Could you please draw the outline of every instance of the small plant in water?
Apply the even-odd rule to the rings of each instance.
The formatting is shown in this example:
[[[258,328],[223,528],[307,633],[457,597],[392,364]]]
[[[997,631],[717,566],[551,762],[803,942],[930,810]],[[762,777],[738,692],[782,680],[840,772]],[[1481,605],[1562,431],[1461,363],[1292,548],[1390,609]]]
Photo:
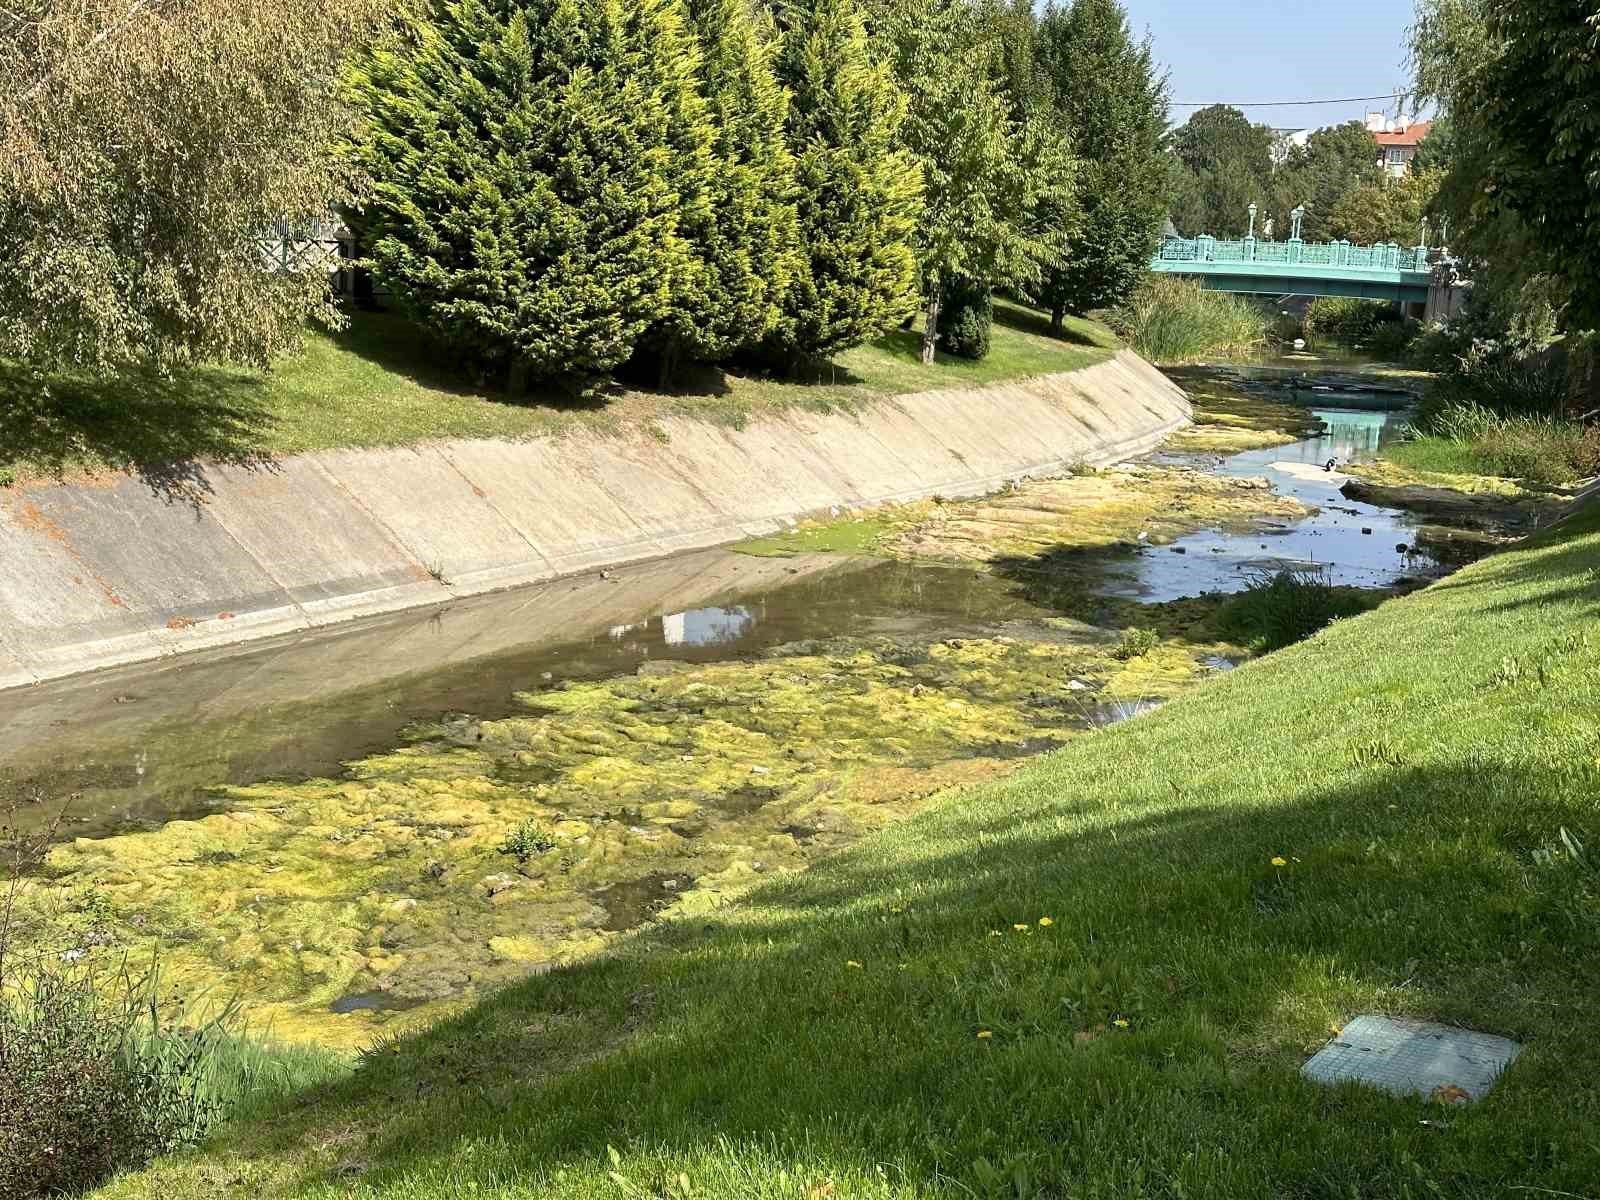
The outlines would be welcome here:
[[[1304,640],[1338,619],[1359,615],[1373,605],[1353,590],[1331,587],[1320,568],[1301,568],[1262,573],[1251,581],[1249,587],[1225,605],[1219,616],[1222,631],[1231,640],[1258,653],[1269,653]]]
[[[531,818],[524,821],[507,834],[499,849],[501,853],[512,855],[520,862],[526,862],[531,858],[544,854],[555,847],[556,843],[541,824]]]
[[[1147,655],[1159,645],[1160,637],[1155,630],[1133,627],[1124,630],[1119,644],[1112,652],[1113,657],[1120,661],[1127,661]]]

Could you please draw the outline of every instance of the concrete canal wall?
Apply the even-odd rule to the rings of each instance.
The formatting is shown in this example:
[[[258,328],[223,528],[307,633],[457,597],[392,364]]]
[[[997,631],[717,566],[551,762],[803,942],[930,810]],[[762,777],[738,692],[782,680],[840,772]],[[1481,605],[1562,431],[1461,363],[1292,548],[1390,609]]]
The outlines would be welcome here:
[[[1191,418],[1184,392],[1130,351],[1081,371],[973,390],[934,392],[882,400],[856,415],[786,412],[737,431],[688,418],[663,419],[666,439],[641,431],[621,436],[582,434],[524,441],[452,441],[409,448],[321,452],[251,466],[204,466],[198,481],[199,502],[176,500],[129,476],[0,490],[0,689],[205,647],[277,635],[770,533],[807,514],[931,496],[982,494],[1020,477],[1050,474],[1077,463],[1105,464],[1147,451]]]

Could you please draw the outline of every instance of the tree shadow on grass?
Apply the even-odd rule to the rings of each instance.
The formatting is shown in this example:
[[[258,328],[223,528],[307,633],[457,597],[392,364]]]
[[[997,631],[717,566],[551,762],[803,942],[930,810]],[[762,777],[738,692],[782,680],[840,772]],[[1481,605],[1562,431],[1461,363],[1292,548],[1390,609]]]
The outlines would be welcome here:
[[[1014,301],[1008,302],[997,298],[994,309],[994,319],[996,323],[1014,330],[1057,341],[1084,347],[1095,347],[1103,344],[1069,325],[1057,330],[1052,327],[1049,315],[1031,307]]]
[[[373,1057],[352,1080],[310,1097],[246,1150],[310,1152],[296,1184],[453,1193],[457,1169],[520,1194],[601,1194],[613,1145],[624,1195],[670,1196],[680,1169],[706,1197],[778,1193],[705,1178],[715,1162],[799,1173],[799,1189],[837,1178],[840,1195],[1315,1197],[1394,1194],[1425,1180],[1441,1195],[1490,1195],[1513,1183],[1572,1189],[1600,1172],[1600,1152],[1587,1132],[1600,1114],[1594,1039],[1570,1040],[1594,1015],[1586,965],[1600,949],[1600,924],[1573,924],[1587,878],[1573,865],[1530,876],[1529,855],[1582,818],[1584,781],[1562,773],[1463,763],[1359,769],[1330,762],[1324,780],[1281,768],[1282,794],[1239,798],[1214,764],[1152,758],[1172,710],[1099,737],[1088,774],[1039,763],[1003,791],[968,793],[918,822],[760,890],[737,913],[674,921],[640,935],[617,956],[532,979]],[[1527,1038],[1529,1048],[1491,1104],[1451,1114],[1452,1136],[1442,1139],[1417,1101],[1311,1086],[1296,1075],[1300,1060],[1338,1023],[1374,1005]],[[1026,1171],[1033,1190],[989,1191],[982,1164]],[[1182,1178],[1181,1193],[1139,1184]]]
[[[263,383],[245,374],[213,369],[195,369],[172,378],[139,373],[106,379],[47,376],[9,363],[0,365],[0,475],[38,475],[62,479],[78,471],[116,470],[136,475],[156,496],[196,504],[211,489],[202,468],[209,461],[260,469],[270,462],[266,446],[277,418],[259,397]]]

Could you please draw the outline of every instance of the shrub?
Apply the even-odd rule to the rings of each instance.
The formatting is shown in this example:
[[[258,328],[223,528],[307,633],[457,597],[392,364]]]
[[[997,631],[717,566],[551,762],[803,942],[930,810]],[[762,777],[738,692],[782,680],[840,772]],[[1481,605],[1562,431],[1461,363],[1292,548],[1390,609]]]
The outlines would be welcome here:
[[[1335,620],[1364,613],[1371,605],[1370,598],[1352,589],[1331,587],[1319,568],[1300,568],[1260,574],[1245,591],[1227,601],[1219,612],[1219,625],[1226,638],[1261,654],[1276,651],[1310,637]]]
[[[1389,302],[1337,297],[1323,297],[1313,301],[1308,308],[1304,324],[1306,338],[1314,342],[1327,342],[1362,349],[1387,357],[1401,357],[1421,331],[1421,323],[1406,318]]]
[[[1159,645],[1160,638],[1157,632],[1151,629],[1132,627],[1123,631],[1120,643],[1112,652],[1112,656],[1119,661],[1127,661],[1147,655]]]
[[[945,287],[938,323],[939,347],[949,354],[973,360],[982,360],[990,350],[993,321],[993,299],[989,289],[965,279],[955,279]]]
[[[531,818],[524,821],[507,834],[500,847],[500,852],[514,857],[520,862],[525,862],[554,848],[556,843],[540,823]]]
[[[138,1167],[157,1155],[199,1140],[225,1104],[212,1076],[211,1049],[220,1021],[189,1030],[163,1018],[155,973],[136,977],[122,963],[110,969],[77,960],[82,949],[51,946],[49,936],[34,937],[28,954],[20,947],[19,901],[26,876],[41,864],[53,830],[34,838],[0,828],[0,872],[6,881],[0,892],[0,1196],[21,1200],[86,1190],[121,1170]],[[242,1059],[231,1083],[243,1087],[250,1075]]]
[[[1131,299],[1108,315],[1111,327],[1145,357],[1165,364],[1191,361],[1206,355],[1242,355],[1264,343],[1273,319],[1266,308],[1245,297],[1205,289],[1198,281],[1172,276],[1156,276],[1147,280]]]
[[[1401,457],[1439,469],[1454,469],[1550,484],[1566,483],[1600,473],[1600,428],[1543,416],[1505,415],[1467,400],[1430,407],[1418,421],[1416,445],[1400,449]]]

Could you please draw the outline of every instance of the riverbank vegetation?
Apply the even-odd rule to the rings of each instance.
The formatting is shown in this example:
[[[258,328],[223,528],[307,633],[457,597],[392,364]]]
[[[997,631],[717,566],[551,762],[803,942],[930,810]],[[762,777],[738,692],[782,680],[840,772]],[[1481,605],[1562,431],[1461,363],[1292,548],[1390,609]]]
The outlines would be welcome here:
[[[1253,298],[1206,289],[1200,281],[1174,276],[1152,276],[1108,316],[1109,325],[1143,356],[1163,365],[1193,362],[1208,357],[1242,356],[1263,346],[1268,338],[1272,322],[1267,310]]]
[[[1591,712],[1600,700],[1600,649],[1589,630],[1588,568],[1600,551],[1600,522],[1593,509],[1555,532],[1219,680],[1157,712],[935,803],[925,812],[725,906],[623,938],[612,955],[530,980],[417,1037],[383,1046],[353,1074],[226,1132],[208,1148],[117,1181],[107,1200],[315,1196],[353,1188],[372,1196],[486,1195],[920,1198],[949,1195],[1138,1194],[1180,1182],[1187,1196],[1233,1200],[1298,1192],[1475,1195],[1518,1189],[1583,1194],[1598,1173],[1591,958],[1600,952]],[[1485,1102],[1461,1107],[1303,1081],[1298,1065],[1356,1014],[1376,1011],[1452,1022],[1517,1038],[1525,1049]]]
[[[334,448],[398,445],[443,438],[528,437],[587,427],[603,431],[655,427],[662,416],[688,416],[739,427],[765,413],[796,407],[814,411],[855,408],[882,397],[928,390],[971,387],[1082,368],[1106,359],[1119,342],[1097,321],[1068,317],[1058,336],[1038,311],[998,299],[989,355],[979,362],[941,354],[932,366],[922,364],[917,330],[897,331],[839,355],[802,378],[788,379],[757,371],[711,367],[685,372],[670,389],[619,380],[604,392],[583,397],[559,390],[512,399],[491,385],[464,380],[441,361],[437,348],[397,313],[354,313],[348,327],[339,333],[310,335],[303,350],[268,372],[206,367],[171,377],[144,374],[107,379],[61,374],[50,376],[0,366],[0,484],[117,470],[162,472],[194,459],[250,463],[275,455]]]

